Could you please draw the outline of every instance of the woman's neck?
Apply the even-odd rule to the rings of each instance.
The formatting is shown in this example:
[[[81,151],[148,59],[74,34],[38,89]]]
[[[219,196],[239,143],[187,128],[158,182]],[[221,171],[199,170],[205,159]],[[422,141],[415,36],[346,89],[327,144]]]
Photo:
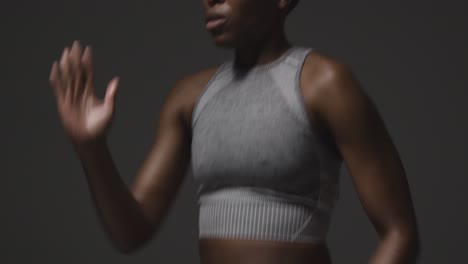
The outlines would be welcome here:
[[[277,34],[272,36],[264,41],[260,41],[256,43],[251,43],[243,47],[239,47],[235,49],[235,64],[240,67],[248,67],[258,65],[266,64],[276,59],[282,55],[286,51],[291,47],[291,45],[282,31]]]

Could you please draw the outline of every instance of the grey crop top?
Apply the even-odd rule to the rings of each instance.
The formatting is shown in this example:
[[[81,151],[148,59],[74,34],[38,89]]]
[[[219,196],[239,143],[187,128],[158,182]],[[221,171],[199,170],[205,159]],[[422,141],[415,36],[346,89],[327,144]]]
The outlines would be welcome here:
[[[192,148],[191,169],[197,188],[199,210],[199,238],[245,239],[283,241],[318,242],[325,240],[328,229],[332,211],[338,198],[339,175],[342,160],[334,154],[321,140],[312,122],[308,118],[302,95],[299,88],[299,78],[304,61],[311,48],[292,46],[278,58],[269,63],[255,66],[249,69],[240,69],[234,66],[234,58],[222,64],[197,99],[192,116]]]

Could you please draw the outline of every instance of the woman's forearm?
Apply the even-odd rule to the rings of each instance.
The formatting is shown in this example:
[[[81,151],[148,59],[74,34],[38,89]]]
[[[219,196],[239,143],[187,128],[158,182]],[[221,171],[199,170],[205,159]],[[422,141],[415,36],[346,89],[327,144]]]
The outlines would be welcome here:
[[[118,250],[123,253],[127,253],[136,248],[147,239],[154,229],[145,217],[138,203],[134,198],[129,189],[121,178],[115,165],[105,139],[91,144],[85,145],[75,146],[78,155],[84,170],[97,213],[105,230]]]
[[[419,238],[417,233],[411,234],[395,231],[393,232],[389,232],[381,238],[377,248],[375,252],[369,260],[369,264],[412,264],[416,263],[419,256],[420,249]]]

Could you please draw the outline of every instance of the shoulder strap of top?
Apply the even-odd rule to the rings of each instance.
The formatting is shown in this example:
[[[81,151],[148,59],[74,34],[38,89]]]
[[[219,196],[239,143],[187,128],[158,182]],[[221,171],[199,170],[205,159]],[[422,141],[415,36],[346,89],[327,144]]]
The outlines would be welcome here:
[[[227,61],[222,64],[217,70],[210,80],[206,85],[198,97],[196,101],[193,109],[192,118],[192,127],[194,127],[198,116],[201,110],[204,106],[214,94],[226,85],[232,80],[232,75],[228,70],[229,66],[230,68],[231,61]]]
[[[276,67],[272,68],[270,73],[272,78],[279,88],[281,93],[290,109],[291,109],[297,119],[306,126],[309,125],[309,120],[305,106],[304,98],[300,90],[300,78],[302,69],[306,58],[312,48],[304,47],[294,47],[294,48],[287,58],[285,58],[285,61]]]

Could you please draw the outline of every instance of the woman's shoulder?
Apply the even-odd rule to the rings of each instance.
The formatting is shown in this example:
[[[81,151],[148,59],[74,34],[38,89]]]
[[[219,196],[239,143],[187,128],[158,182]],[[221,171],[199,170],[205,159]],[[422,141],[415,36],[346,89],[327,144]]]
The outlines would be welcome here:
[[[198,98],[203,91],[206,86],[216,73],[222,64],[218,64],[213,66],[201,69],[187,74],[176,80],[169,93],[167,100],[168,103],[172,104],[179,109],[182,113],[185,122],[190,125],[192,113],[193,109]]]
[[[311,52],[309,52],[305,60],[304,65],[304,70],[307,70],[309,74],[315,73],[314,77],[325,77],[323,76],[331,77],[331,75],[336,75],[344,72],[342,71],[350,71],[350,68],[348,64],[340,58],[330,54],[317,49],[311,48]]]
[[[346,82],[351,79],[352,75],[353,75],[351,67],[345,62],[339,58],[321,51],[312,48],[305,59],[301,76],[302,76],[301,81],[304,86],[311,87],[307,89],[313,89],[318,91],[326,89],[329,87],[335,86],[341,82]]]
[[[330,112],[340,108],[339,106],[345,101],[349,102],[354,99],[354,104],[358,104],[361,100],[359,96],[361,89],[351,69],[348,64],[333,56],[313,49],[307,56],[304,62],[301,75],[300,84],[307,108],[311,116],[324,118],[324,113]]]

